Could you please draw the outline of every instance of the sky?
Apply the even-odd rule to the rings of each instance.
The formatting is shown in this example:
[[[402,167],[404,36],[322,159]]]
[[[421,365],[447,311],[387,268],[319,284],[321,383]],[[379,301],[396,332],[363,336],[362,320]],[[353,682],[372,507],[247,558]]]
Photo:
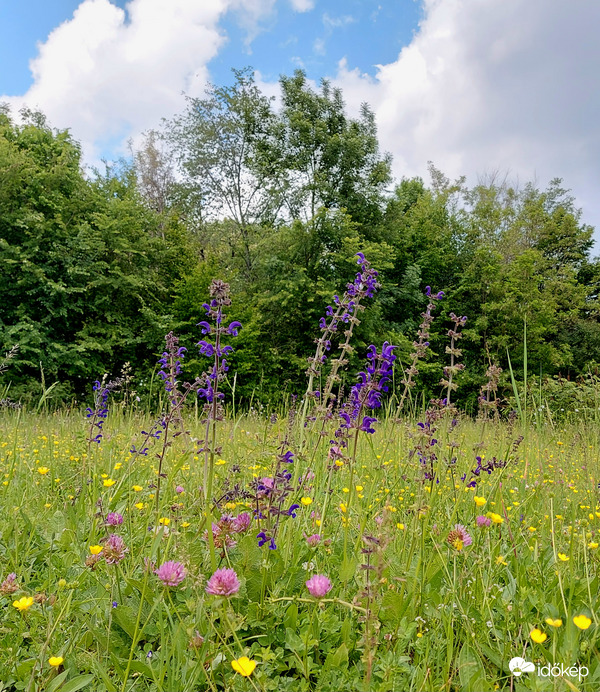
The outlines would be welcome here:
[[[533,180],[540,188],[558,176],[574,194],[584,222],[596,226],[596,248],[600,237],[600,40],[600,2],[593,0],[317,0],[0,0],[0,102],[8,102],[15,114],[24,105],[44,111],[53,127],[68,129],[82,143],[85,161],[90,164],[128,154],[127,142],[183,110],[186,95],[201,96],[209,82],[220,85],[232,84],[231,68],[252,67],[264,92],[276,95],[278,77],[301,67],[316,84],[325,76],[342,89],[349,113],[358,114],[361,103],[367,101],[376,115],[381,149],[392,154],[395,179],[420,175],[427,181],[428,160],[452,180],[464,174],[471,185],[494,173],[521,185]]]

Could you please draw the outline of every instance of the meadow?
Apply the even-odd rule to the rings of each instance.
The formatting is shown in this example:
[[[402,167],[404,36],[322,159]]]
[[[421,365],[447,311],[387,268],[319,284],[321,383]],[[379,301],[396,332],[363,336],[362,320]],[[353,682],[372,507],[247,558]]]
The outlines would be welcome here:
[[[196,451],[204,430],[193,408],[188,409],[184,434],[174,437],[163,460],[161,489],[157,494],[159,456],[134,454],[132,444],[153,421],[129,408],[114,407],[104,422],[102,443],[90,443],[86,417],[80,412],[45,414],[6,412],[2,415],[1,624],[0,672],[1,690],[167,690],[171,691],[216,690],[599,690],[597,618],[600,506],[598,498],[598,431],[588,426],[559,427],[436,417],[437,446],[456,461],[437,467],[436,481],[426,480],[414,450],[423,445],[424,431],[418,419],[397,421],[392,415],[382,416],[374,435],[360,434],[353,460],[345,453],[331,459],[329,440],[310,426],[301,431],[290,415],[247,413],[219,421],[219,451],[213,463],[212,546],[206,520],[204,455]],[[291,474],[279,514],[265,512],[269,496],[263,490],[281,469],[283,453],[303,435],[305,452],[285,464]],[[559,676],[511,675],[509,661],[518,656],[535,665],[564,664]],[[210,593],[211,576],[222,568],[234,570],[236,579],[228,572]],[[305,583],[317,574],[328,578],[317,585],[314,596]],[[586,667],[585,677],[564,673],[572,666]],[[169,561],[182,564],[173,570],[160,570]]]
[[[499,405],[500,368],[489,366],[476,418],[460,412],[452,402],[462,370],[460,342],[466,318],[452,313],[440,397],[419,405],[411,392],[420,362],[429,350],[428,334],[439,293],[426,289],[428,301],[410,362],[398,369],[393,345],[369,346],[365,365],[345,392],[343,379],[362,302],[378,289],[377,274],[358,252],[359,272],[322,318],[304,396],[287,397],[279,409],[236,408],[235,385],[227,360],[242,324],[224,315],[231,302],[228,284],[213,280],[197,347],[210,364],[190,383],[185,378],[186,349],[170,331],[155,377],[160,396],[152,412],[132,390],[131,375],[95,381],[91,406],[50,411],[47,390],[35,409],[5,403],[1,416],[0,604],[1,608],[0,691],[74,692],[78,690],[175,692],[275,690],[310,691],[599,690],[597,614],[600,505],[596,399],[580,418],[552,416],[541,391],[535,406],[526,386],[520,392],[511,369],[515,407]],[[333,339],[340,355],[330,357]]]

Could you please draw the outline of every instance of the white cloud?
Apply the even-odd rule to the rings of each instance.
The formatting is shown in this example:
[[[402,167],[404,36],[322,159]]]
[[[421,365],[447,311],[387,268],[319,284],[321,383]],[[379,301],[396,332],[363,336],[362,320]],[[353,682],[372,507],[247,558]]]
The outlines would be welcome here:
[[[313,9],[315,4],[314,0],[290,0],[290,3],[294,11],[303,13],[309,11]]]
[[[75,11],[73,17],[53,30],[45,42],[38,46],[39,54],[30,63],[34,81],[27,93],[18,97],[0,96],[0,102],[6,101],[16,110],[25,105],[43,110],[54,127],[71,129],[75,137],[81,141],[88,160],[97,160],[103,143],[119,141],[123,146],[129,136],[158,125],[161,117],[180,111],[184,102],[182,92],[192,95],[201,94],[208,80],[207,64],[216,54],[226,39],[219,29],[219,22],[229,9],[236,11],[242,25],[250,31],[256,27],[261,14],[272,10],[274,0],[212,0],[208,2],[193,0],[130,0],[126,13],[108,0],[84,0]]]
[[[522,181],[536,178],[541,186],[554,177],[562,177],[584,209],[584,220],[600,227],[600,205],[596,192],[600,179],[600,92],[596,87],[600,64],[597,29],[600,24],[600,4],[586,0],[489,0],[424,0],[425,15],[411,44],[403,49],[394,63],[378,66],[374,79],[341,61],[335,83],[341,87],[350,108],[356,112],[361,102],[368,101],[376,113],[382,147],[393,154],[395,176],[425,175],[428,159],[451,178],[466,174],[473,183],[477,174],[496,170],[507,171]]]

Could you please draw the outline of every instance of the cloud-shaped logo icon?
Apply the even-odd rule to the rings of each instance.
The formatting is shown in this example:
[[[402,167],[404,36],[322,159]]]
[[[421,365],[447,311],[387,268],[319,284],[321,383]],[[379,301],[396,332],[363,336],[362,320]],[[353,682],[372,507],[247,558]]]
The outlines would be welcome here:
[[[509,664],[509,668],[512,674],[516,676],[520,676],[524,673],[531,672],[535,672],[535,665],[531,662],[529,662],[524,659],[520,657],[515,657],[510,660]]]

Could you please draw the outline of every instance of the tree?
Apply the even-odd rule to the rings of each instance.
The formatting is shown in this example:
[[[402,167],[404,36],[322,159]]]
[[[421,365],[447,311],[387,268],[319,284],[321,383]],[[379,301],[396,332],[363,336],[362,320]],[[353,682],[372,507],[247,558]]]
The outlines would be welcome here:
[[[319,93],[312,90],[303,71],[297,70],[292,77],[282,76],[280,82],[282,93],[282,108],[277,121],[273,137],[265,141],[268,146],[261,150],[263,166],[277,171],[280,179],[286,179],[284,201],[290,219],[314,220],[320,207],[328,209],[345,209],[353,221],[365,228],[375,223],[381,216],[383,191],[390,180],[391,158],[389,154],[380,155],[374,114],[366,103],[362,105],[359,119],[347,117],[341,89],[332,87],[327,80],[322,80]]]
[[[209,86],[205,98],[188,98],[187,111],[169,123],[170,138],[181,166],[187,186],[200,201],[202,218],[206,223],[230,218],[228,241],[234,254],[239,252],[243,259],[243,269],[247,279],[252,279],[255,257],[253,245],[260,234],[259,227],[269,227],[274,223],[280,206],[277,177],[255,164],[256,149],[267,136],[274,119],[270,100],[256,87],[251,70],[247,69],[234,72],[236,82],[230,87]]]

